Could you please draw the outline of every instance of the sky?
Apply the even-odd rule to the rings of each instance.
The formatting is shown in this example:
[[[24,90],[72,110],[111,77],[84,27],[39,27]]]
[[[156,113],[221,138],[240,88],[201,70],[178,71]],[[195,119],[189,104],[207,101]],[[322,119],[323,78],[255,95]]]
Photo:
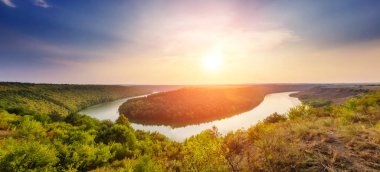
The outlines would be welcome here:
[[[50,83],[93,84],[232,84],[255,83],[347,83],[380,82],[380,0],[374,0],[199,0],[119,0],[115,1],[105,0],[0,0],[0,81]]]

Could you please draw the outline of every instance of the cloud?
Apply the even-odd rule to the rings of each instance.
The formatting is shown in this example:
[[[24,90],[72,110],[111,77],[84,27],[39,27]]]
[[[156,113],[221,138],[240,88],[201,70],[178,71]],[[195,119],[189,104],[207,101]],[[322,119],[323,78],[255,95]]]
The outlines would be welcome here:
[[[1,2],[2,2],[6,5],[13,8],[16,8],[15,4],[11,1],[13,0],[1,0]]]
[[[46,8],[52,7],[44,0],[33,0],[34,5],[39,7]]]
[[[33,4],[36,6],[44,8],[47,8],[52,7],[45,1],[47,0],[32,0]],[[16,6],[13,2],[13,0],[0,0],[2,2],[9,7],[16,8]]]

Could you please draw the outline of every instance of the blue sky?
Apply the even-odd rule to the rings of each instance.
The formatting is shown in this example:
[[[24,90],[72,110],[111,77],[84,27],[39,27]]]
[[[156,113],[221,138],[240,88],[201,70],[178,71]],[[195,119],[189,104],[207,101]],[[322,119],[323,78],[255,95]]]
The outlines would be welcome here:
[[[191,84],[236,83],[287,82],[378,82],[380,67],[379,49],[380,27],[380,0],[277,0],[203,1],[199,0],[189,1],[160,0],[132,1],[123,0],[117,1],[95,0],[90,1],[80,0],[71,1],[63,0],[0,0],[0,81],[7,81],[61,83],[142,84]],[[202,68],[202,58],[219,58],[222,64],[217,72]]]

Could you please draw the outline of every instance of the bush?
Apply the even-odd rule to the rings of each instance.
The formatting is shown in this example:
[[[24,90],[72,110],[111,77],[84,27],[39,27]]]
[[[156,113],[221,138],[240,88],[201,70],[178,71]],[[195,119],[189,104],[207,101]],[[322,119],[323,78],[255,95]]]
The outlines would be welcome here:
[[[108,128],[105,132],[101,133],[100,134],[97,139],[99,141],[103,142],[107,144],[111,142],[120,143],[127,145],[132,151],[136,145],[136,142],[137,140],[133,130],[130,128],[129,128],[126,126],[118,124],[116,124],[110,128]]]
[[[32,111],[24,108],[19,107],[15,107],[13,108],[8,108],[7,110],[10,114],[14,114],[23,116],[28,115],[33,115],[36,113]]]
[[[116,123],[122,125],[126,126],[131,129],[132,129],[131,125],[127,117],[124,116],[126,115],[120,114],[118,120],[117,118]]]
[[[226,159],[225,159],[222,147],[222,139],[220,138],[216,129],[211,130],[207,130],[197,135],[191,137],[184,142],[183,148],[183,152],[184,156],[182,161],[183,165],[183,171],[227,171],[228,167]]]
[[[50,146],[42,144],[39,142],[17,142],[13,140],[10,140],[5,143],[5,153],[1,155],[0,164],[0,171],[25,171],[29,170],[42,171],[53,171],[53,166],[58,162],[58,158],[56,156],[56,152],[54,148]]]
[[[29,118],[25,118],[20,124],[17,131],[19,137],[29,139],[42,139],[46,137],[46,131],[44,127],[43,127],[41,123],[34,120],[30,120]]]
[[[79,143],[82,144],[92,144],[96,143],[94,141],[95,136],[90,134],[89,132],[79,130],[77,131],[73,131],[69,132],[68,137],[66,139],[66,143],[69,144]]]
[[[283,121],[286,121],[287,119],[287,117],[283,115],[281,115],[276,112],[272,114],[266,118],[265,118],[263,122],[268,124],[269,123],[275,123]]]
[[[137,163],[134,168],[134,171],[139,172],[158,172],[163,171],[163,170],[160,165],[152,161],[149,157],[145,156],[142,156]]]
[[[306,117],[312,114],[312,108],[308,106],[305,105],[301,105],[290,109],[288,113],[287,114],[288,118],[292,120],[298,118]]]
[[[15,126],[14,125],[20,121],[21,117],[14,114],[10,114],[6,111],[0,111],[0,130],[8,130]]]
[[[132,157],[133,153],[128,147],[126,147],[120,143],[111,143],[110,146],[110,151],[113,157],[113,159],[120,160],[121,160],[127,157],[130,158]]]
[[[100,123],[99,121],[86,115],[76,114],[71,114],[66,117],[65,122],[69,123],[75,126],[79,126],[84,127],[84,129],[88,130],[93,129],[97,129]]]

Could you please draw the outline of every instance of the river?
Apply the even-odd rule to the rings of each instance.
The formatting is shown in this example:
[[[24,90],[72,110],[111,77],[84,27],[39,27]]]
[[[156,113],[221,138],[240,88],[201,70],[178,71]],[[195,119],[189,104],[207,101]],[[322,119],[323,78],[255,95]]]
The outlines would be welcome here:
[[[231,117],[200,124],[190,125],[178,128],[173,128],[169,126],[159,125],[145,125],[134,123],[132,123],[132,128],[152,132],[156,131],[167,136],[169,138],[176,141],[182,141],[191,136],[199,133],[214,126],[216,126],[221,134],[226,134],[231,131],[235,131],[239,129],[246,129],[264,119],[268,116],[275,112],[281,113],[285,113],[291,108],[301,104],[298,98],[290,97],[291,92],[284,92],[280,93],[274,93],[266,95],[264,99],[258,106],[251,110]],[[114,121],[118,118],[119,115],[118,110],[119,106],[129,99],[135,98],[137,97],[131,97],[110,102],[99,104],[88,108],[78,113],[85,114],[101,120],[108,119]],[[136,96],[139,97],[144,97],[142,96]]]

